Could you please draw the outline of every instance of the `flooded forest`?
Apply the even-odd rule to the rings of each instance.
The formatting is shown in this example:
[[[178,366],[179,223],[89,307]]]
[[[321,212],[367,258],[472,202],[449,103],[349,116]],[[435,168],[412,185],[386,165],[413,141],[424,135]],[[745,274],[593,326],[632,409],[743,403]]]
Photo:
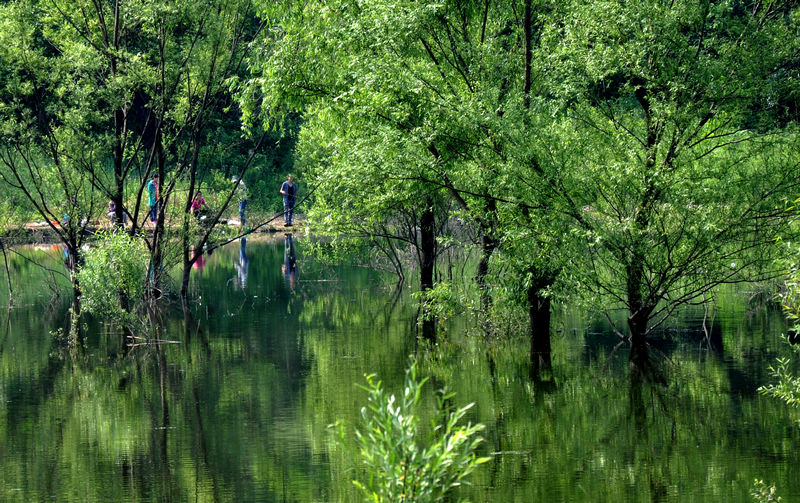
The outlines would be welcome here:
[[[599,501],[764,502],[800,500],[797,354],[800,350],[800,157],[797,126],[800,91],[800,10],[793,1],[556,1],[217,0],[11,0],[0,7],[0,501],[427,502]]]

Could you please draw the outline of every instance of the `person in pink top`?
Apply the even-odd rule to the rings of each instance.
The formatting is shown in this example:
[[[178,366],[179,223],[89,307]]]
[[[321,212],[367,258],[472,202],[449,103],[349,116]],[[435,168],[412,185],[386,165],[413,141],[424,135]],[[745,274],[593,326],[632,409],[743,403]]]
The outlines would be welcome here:
[[[192,201],[190,209],[191,214],[198,218],[201,216],[201,210],[203,206],[208,210],[209,208],[203,196],[201,191],[198,191]]]

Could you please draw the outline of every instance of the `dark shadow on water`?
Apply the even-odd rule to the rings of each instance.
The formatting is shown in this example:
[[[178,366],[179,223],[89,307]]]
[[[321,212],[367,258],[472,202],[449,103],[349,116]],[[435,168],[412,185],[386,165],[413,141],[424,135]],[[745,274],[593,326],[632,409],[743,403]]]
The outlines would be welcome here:
[[[653,441],[650,429],[660,422],[675,423],[674,411],[670,405],[668,386],[669,378],[668,374],[669,360],[657,349],[644,344],[640,347],[630,348],[629,363],[628,418],[632,423],[632,446],[643,446],[636,449],[637,462],[645,468],[650,494],[650,501],[657,502],[667,501],[670,476],[668,460],[672,449],[671,445],[664,445],[660,450],[650,447]]]

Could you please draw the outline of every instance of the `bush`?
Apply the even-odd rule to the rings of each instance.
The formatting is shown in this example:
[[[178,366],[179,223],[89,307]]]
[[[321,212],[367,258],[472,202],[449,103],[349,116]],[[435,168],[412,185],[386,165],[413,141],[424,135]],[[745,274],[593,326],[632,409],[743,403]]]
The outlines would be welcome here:
[[[800,406],[800,378],[792,373],[790,369],[790,358],[782,357],[777,359],[777,365],[770,367],[771,375],[776,379],[775,383],[760,387],[759,391],[763,394],[779,398],[794,407]],[[780,297],[787,318],[792,324],[790,332],[795,338],[800,331],[800,264],[790,264],[789,272],[784,292]],[[787,334],[786,338],[793,352],[800,354],[800,345],[792,344]]]
[[[95,246],[86,251],[84,265],[80,268],[78,275],[83,309],[93,315],[114,321],[130,328],[136,318],[136,313],[143,304],[147,287],[147,274],[150,256],[143,242],[124,233],[101,233]],[[122,298],[127,300],[128,310],[124,309],[121,303]]]
[[[775,486],[768,486],[763,480],[755,479],[751,494],[754,499],[760,503],[778,503],[782,501],[782,498],[776,495],[776,490]]]
[[[404,390],[402,396],[387,395],[374,375],[367,376],[368,405],[361,410],[363,429],[355,432],[359,458],[366,471],[364,479],[352,481],[369,502],[392,502],[423,503],[444,501],[452,489],[466,482],[466,477],[479,465],[490,459],[476,456],[476,449],[483,439],[475,435],[485,427],[481,424],[461,426],[457,424],[473,404],[449,412],[446,404],[454,395],[441,392],[438,397],[437,418],[427,436],[422,434],[418,412],[422,387],[427,379],[417,380],[415,363],[413,359],[406,373]],[[339,429],[339,442],[345,446],[344,429]]]

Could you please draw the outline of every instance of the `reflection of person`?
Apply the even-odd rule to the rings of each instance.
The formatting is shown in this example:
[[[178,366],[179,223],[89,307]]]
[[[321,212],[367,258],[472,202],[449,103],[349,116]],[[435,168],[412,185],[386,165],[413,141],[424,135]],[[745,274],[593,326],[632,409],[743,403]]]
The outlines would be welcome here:
[[[247,196],[247,190],[243,180],[235,177],[230,180],[234,183],[238,183],[236,191],[238,198],[238,207],[240,218],[241,226],[244,227],[246,226],[246,219],[245,212],[248,201]]]
[[[286,234],[285,240],[284,257],[284,263],[282,266],[282,271],[289,284],[291,289],[294,290],[297,276],[296,259],[293,244],[293,239],[291,234]]]
[[[280,192],[283,196],[284,210],[285,226],[292,226],[293,213],[297,191],[297,186],[293,181],[293,177],[290,173],[287,178],[289,178],[281,186]]]
[[[197,257],[192,267],[196,269],[200,275],[206,264],[206,260],[201,250],[198,252],[193,246],[191,251],[193,255]]]
[[[159,175],[155,173],[147,186],[148,194],[149,217],[151,222],[155,223],[157,219],[157,210],[158,212],[157,204],[159,197]]]
[[[240,241],[239,262],[234,264],[238,275],[238,282],[243,291],[246,288],[249,264],[249,260],[246,253],[246,248],[247,240],[244,236]]]

